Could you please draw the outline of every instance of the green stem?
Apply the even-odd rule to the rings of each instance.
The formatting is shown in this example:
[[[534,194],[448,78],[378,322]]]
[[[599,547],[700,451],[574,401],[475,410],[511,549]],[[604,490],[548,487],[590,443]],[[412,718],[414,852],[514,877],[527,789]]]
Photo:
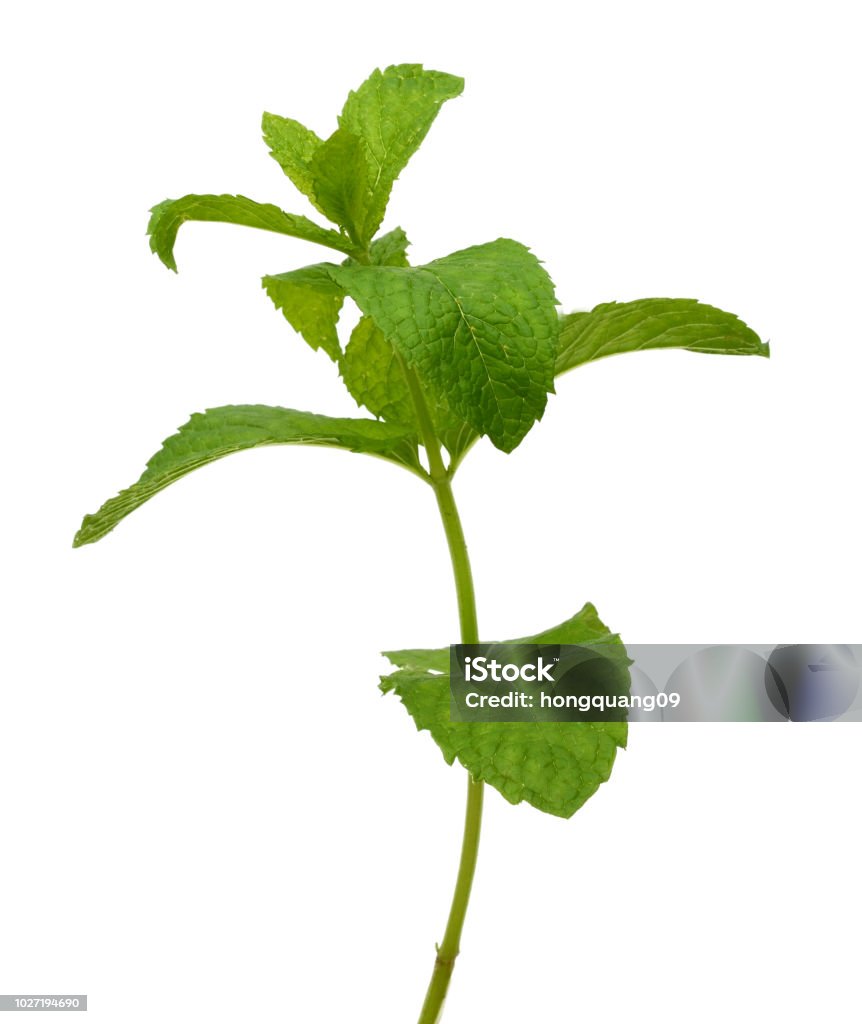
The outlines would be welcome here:
[[[473,578],[462,525],[452,490],[450,474],[444,466],[439,441],[418,380],[414,371],[402,359],[401,364],[416,410],[429,467],[429,480],[434,490],[449,549],[456,589],[462,643],[478,643],[478,629]],[[469,776],[465,821],[459,868],[443,940],[438,946],[432,975],[420,1015],[418,1024],[438,1024],[455,963],[460,950],[460,941],[476,866],[481,827],[484,785],[482,781]]]
[[[479,643],[475,595],[472,573],[462,525],[448,475],[439,481],[432,467],[431,475],[431,484],[434,489],[449,548],[457,596],[461,643]]]
[[[470,776],[468,780],[468,794],[460,863],[444,938],[438,947],[431,979],[419,1018],[419,1024],[435,1024],[439,1021],[455,962],[460,950],[460,940],[469,900],[476,865],[481,826],[484,783]]]

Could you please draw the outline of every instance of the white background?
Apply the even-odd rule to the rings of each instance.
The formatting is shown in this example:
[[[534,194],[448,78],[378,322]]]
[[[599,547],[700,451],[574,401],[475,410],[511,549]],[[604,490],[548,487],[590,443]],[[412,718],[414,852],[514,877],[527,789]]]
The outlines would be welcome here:
[[[417,479],[380,461],[332,451],[275,448],[235,456],[177,483],[94,547],[70,548],[80,517],[136,478],[152,451],[194,410],[232,402],[280,404],[334,414],[356,413],[328,360],[298,339],[260,290],[259,277],[327,257],[318,247],[221,224],[184,227],[177,246],[179,277],[161,267],[143,236],[149,206],[169,195],[234,191],[309,213],[259,138],[263,109],[298,118],[326,136],[346,94],[376,66],[412,61],[467,77],[464,97],[449,103],[395,190],[385,226],[405,225],[416,263],[505,234],[529,244],[546,263],[565,309],[655,295],[695,297],[736,312],[773,345],[771,361],[653,352],[602,361],[563,378],[543,420],[511,457],[480,444],[455,481],[475,568],[482,634],[494,639],[550,626],[590,601],[631,642],[859,642],[860,204],[858,9],[850,2],[430,4],[31,4],[7,13],[3,36],[3,600],[0,706],[0,992],[88,992],[96,1023],[414,1020],[447,912],[459,841],[464,777],[376,686],[383,648],[444,645],[457,638],[453,591],[433,498]],[[492,790],[474,894],[446,1022],[858,1020],[859,726],[636,727],[608,785],[570,822],[508,805]]]

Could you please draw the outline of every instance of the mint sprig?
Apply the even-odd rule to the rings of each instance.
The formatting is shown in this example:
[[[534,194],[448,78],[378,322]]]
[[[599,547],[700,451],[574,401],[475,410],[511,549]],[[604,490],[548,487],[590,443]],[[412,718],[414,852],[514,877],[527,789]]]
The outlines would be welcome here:
[[[451,481],[473,445],[483,436],[505,453],[515,449],[543,413],[557,375],[609,355],[658,348],[677,348],[704,353],[769,356],[769,347],[738,317],[691,299],[654,298],[601,304],[590,311],[560,315],[550,277],[528,247],[504,236],[410,267],[407,236],[400,226],[379,235],[394,184],[445,103],[463,92],[463,79],[407,63],[376,71],[348,97],[332,133],[326,139],[292,118],[263,114],[263,135],[272,156],[318,215],[334,226],[237,195],[189,195],[154,206],[149,223],[150,246],[168,268],[177,270],[174,251],[179,229],[185,222],[208,221],[247,225],[315,243],[330,250],[330,260],[263,276],[263,289],[294,330],[333,361],[348,392],[372,417],[344,418],[260,405],[225,406],[196,414],[154,454],[141,478],[84,520],[74,540],[76,547],[100,540],[131,512],[191,471],[247,448],[297,444],[339,448],[380,457],[424,480],[433,490],[451,555],[462,643],[480,641],[471,568]],[[448,651],[414,649],[388,653],[395,670],[383,678],[382,689],[399,697],[419,730],[430,733],[449,765],[457,761],[467,769],[467,813],[455,891],[419,1022],[437,1023],[457,955],[477,858],[485,782],[514,804],[521,801],[562,818],[572,815],[610,775],[617,749],[626,743],[625,723],[460,723],[449,717]],[[626,651],[589,604],[572,618],[528,639],[541,643],[581,643],[600,640]],[[349,298],[363,314],[347,340],[339,336],[338,317]]]

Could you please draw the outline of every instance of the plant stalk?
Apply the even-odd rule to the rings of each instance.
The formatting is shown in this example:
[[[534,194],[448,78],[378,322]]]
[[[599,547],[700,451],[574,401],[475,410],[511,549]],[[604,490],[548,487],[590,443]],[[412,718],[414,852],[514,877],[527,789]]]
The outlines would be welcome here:
[[[456,590],[462,643],[477,643],[479,638],[473,578],[462,525],[452,490],[450,474],[443,463],[440,443],[419,382],[414,371],[400,360],[415,406],[429,465],[429,482],[434,490],[450,553]],[[444,936],[439,945],[430,982],[417,1024],[438,1024],[456,960],[460,950],[460,941],[469,901],[477,860],[483,807],[484,783],[468,775],[468,790],[464,828],[459,867]]]

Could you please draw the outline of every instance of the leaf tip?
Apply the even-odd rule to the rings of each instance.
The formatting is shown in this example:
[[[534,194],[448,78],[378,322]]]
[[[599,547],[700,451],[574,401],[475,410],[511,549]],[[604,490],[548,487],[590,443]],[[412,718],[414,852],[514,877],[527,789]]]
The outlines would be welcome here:
[[[166,213],[173,204],[173,200],[168,199],[157,204],[150,209],[150,215],[146,233],[149,237],[149,243],[151,251],[156,254],[166,267],[176,273],[178,272],[177,266],[173,253],[173,245],[179,225],[179,222],[171,233],[169,228],[166,236],[163,220]]]
[[[93,542],[97,538],[92,536],[88,521],[92,518],[89,515],[84,517],[81,525],[74,536],[72,544],[73,549],[79,548]]]

